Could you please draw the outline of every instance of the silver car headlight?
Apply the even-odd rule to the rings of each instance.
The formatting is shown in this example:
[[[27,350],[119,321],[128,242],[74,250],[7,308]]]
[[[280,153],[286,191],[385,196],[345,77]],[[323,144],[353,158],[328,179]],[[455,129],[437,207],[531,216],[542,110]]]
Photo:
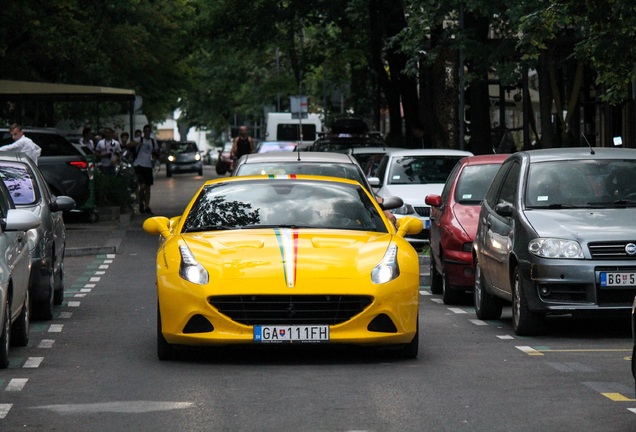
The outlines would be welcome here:
[[[415,214],[415,211],[412,205],[404,203],[401,207],[391,210],[392,213],[398,215],[410,215]]]
[[[195,259],[192,253],[187,246],[182,245],[179,248],[181,256],[181,262],[179,274],[183,279],[195,284],[203,285],[208,283],[209,277],[207,270]]]
[[[373,268],[371,275],[372,282],[375,284],[384,284],[398,277],[400,272],[397,260],[397,255],[398,249],[396,245],[391,245],[387,250],[382,260]]]
[[[539,257],[545,258],[574,259],[582,259],[584,258],[581,246],[577,241],[554,238],[537,238],[530,241],[528,247],[529,252]]]
[[[197,153],[196,155],[195,153],[195,160],[197,161],[201,160],[201,155]]]
[[[169,160],[167,161],[173,162],[175,161],[175,157],[173,155],[169,155],[167,159]]]
[[[27,231],[26,236],[27,234],[27,238],[28,246],[30,251],[33,251],[37,245],[39,240],[39,234],[38,230],[34,228]]]

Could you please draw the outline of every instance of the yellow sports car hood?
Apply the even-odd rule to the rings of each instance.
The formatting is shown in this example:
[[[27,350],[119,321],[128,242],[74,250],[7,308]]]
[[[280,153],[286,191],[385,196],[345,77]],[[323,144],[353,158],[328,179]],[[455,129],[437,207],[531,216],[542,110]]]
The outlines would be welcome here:
[[[183,239],[198,262],[208,270],[211,280],[260,279],[270,281],[280,281],[282,287],[294,287],[305,279],[353,279],[369,276],[372,270],[383,258],[392,238],[391,234],[360,231],[280,228],[221,232],[193,233],[181,234]]]

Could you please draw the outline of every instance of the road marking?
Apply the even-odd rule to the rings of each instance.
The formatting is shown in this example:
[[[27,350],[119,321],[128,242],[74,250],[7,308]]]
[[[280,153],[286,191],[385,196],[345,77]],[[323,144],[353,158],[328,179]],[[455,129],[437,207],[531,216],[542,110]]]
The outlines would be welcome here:
[[[105,270],[109,268],[109,265],[103,264],[104,265],[100,265],[98,268],[101,270]]]
[[[113,263],[113,260],[111,259],[106,259],[108,260],[104,260],[104,263],[111,264],[109,263]]]
[[[475,325],[480,326],[485,326],[489,325],[488,323],[482,320],[476,319],[469,319],[469,321]]]
[[[5,389],[5,391],[21,391],[25,386],[28,380],[27,378],[13,378],[15,379],[11,379],[9,383]]]
[[[636,401],[636,399],[632,399],[625,396],[619,393],[602,393],[602,395],[608,398],[613,401],[618,402],[632,402]]]
[[[60,312],[59,317],[60,318],[64,319],[68,319],[72,317],[72,312]]]
[[[466,314],[469,313],[464,310],[459,308],[448,308],[448,310],[456,314]]]
[[[433,294],[429,291],[425,290],[421,290],[419,291],[420,295],[427,296],[429,296]]]
[[[439,304],[443,304],[443,299],[439,298],[431,298],[431,301],[436,303]]]
[[[49,328],[48,332],[57,333],[62,332],[63,326],[65,325],[61,324],[51,324]]]
[[[86,284],[85,283],[84,288],[95,288],[96,286],[96,284]]]
[[[100,281],[100,277],[92,277],[88,280],[90,280],[90,282],[98,282]]]
[[[14,404],[0,404],[0,419],[4,419],[9,412],[13,405]]]
[[[82,293],[90,293],[92,290],[92,288],[83,288],[79,291]]]
[[[78,307],[80,306],[80,302],[78,301],[69,301],[67,305],[69,306],[67,307]]]
[[[101,275],[99,276],[105,275],[106,272],[104,271],[97,271],[93,274],[97,275]]]
[[[516,348],[527,354],[531,356],[543,356],[544,354],[536,350],[529,346],[516,346]]]
[[[116,254],[106,254],[106,258],[113,259],[116,257]]]
[[[636,408],[628,408],[628,411],[630,411],[636,414]]]
[[[512,340],[515,338],[511,335],[498,335],[497,338],[504,340]]]
[[[45,357],[29,357],[23,366],[23,368],[38,368],[42,362],[44,358]]]
[[[73,297],[77,298],[81,298],[86,297],[86,294],[84,293],[77,293],[79,294],[75,294]]]
[[[194,402],[166,402],[144,401],[122,401],[120,402],[112,402],[85,404],[63,404],[39,406],[34,408],[44,409],[55,412],[64,414],[77,413],[102,413],[106,412],[115,413],[143,413],[160,411],[164,411],[189,408],[194,406]]]
[[[52,348],[55,341],[56,340],[48,339],[42,339],[38,345],[38,348],[45,349]]]

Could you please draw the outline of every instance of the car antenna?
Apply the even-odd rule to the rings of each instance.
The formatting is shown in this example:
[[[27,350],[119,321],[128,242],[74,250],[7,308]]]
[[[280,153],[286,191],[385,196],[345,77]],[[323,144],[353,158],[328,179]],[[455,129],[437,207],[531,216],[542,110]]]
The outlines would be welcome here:
[[[583,132],[581,132],[581,135],[588,145],[588,146],[590,149],[591,154],[594,155],[595,153],[593,149],[593,148]]]
[[[297,150],[297,161],[301,161],[300,154],[300,141],[296,148]]]

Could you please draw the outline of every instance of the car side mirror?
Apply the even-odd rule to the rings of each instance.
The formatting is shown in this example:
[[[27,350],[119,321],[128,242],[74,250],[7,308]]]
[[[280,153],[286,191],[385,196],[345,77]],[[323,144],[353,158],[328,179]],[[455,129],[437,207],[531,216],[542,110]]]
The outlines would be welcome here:
[[[432,194],[431,195],[427,195],[425,198],[425,203],[430,206],[433,207],[438,207],[442,206],[442,199],[440,195]]]
[[[404,217],[400,218],[396,221],[398,233],[397,234],[403,237],[407,235],[416,235],[420,233],[423,229],[423,225],[422,221],[418,218],[412,217]]]
[[[378,187],[381,185],[380,180],[378,177],[368,177],[368,179],[367,179],[369,183],[372,187]]]
[[[385,197],[380,205],[383,210],[390,210],[402,207],[404,205],[403,201],[400,197],[392,196],[388,196],[390,197]]]
[[[143,224],[143,228],[146,233],[151,234],[160,234],[163,238],[167,238],[170,234],[170,223],[169,219],[165,217],[158,216],[146,219]]]
[[[76,204],[73,198],[66,196],[57,196],[54,201],[51,202],[49,207],[51,212],[65,211],[69,211],[75,208]]]
[[[510,203],[506,201],[502,201],[496,205],[494,209],[494,210],[497,214],[501,216],[508,217],[512,216],[514,210],[514,206]]]

